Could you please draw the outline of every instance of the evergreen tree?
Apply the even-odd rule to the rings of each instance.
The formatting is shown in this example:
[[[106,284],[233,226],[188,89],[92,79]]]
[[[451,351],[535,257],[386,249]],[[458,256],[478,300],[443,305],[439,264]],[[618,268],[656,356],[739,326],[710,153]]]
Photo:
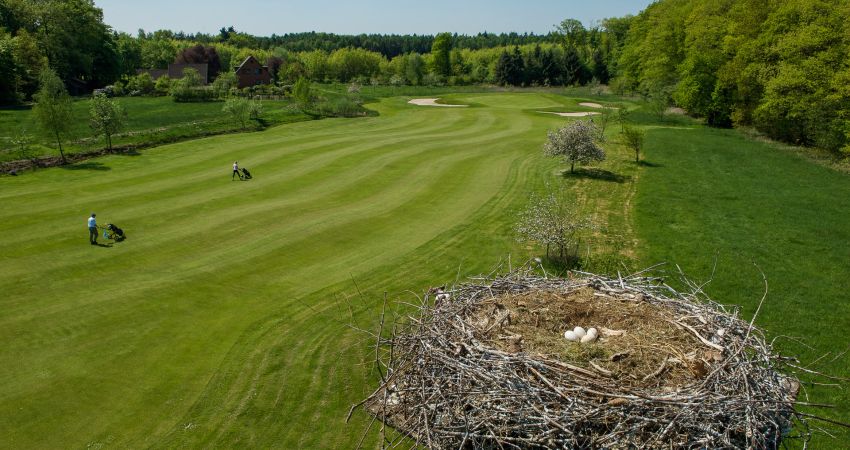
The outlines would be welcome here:
[[[564,62],[563,61],[564,75],[563,84],[568,85],[575,84],[579,84],[581,81],[583,69],[583,64],[578,53],[574,47],[567,47],[565,51]]]

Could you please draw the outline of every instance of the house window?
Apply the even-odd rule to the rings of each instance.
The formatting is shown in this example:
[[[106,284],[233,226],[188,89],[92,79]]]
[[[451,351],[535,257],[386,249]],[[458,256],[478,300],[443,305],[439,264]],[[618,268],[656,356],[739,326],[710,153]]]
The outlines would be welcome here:
[[[260,75],[261,71],[260,67],[259,69],[258,67],[256,70],[256,75]]]

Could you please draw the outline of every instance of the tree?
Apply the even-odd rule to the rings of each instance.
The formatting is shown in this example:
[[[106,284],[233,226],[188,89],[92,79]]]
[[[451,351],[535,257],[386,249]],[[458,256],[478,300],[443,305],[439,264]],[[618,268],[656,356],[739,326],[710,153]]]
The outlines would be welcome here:
[[[126,121],[126,113],[118,101],[108,98],[104,93],[100,93],[93,96],[90,108],[90,126],[96,132],[104,136],[109,150],[112,149],[111,137],[116,133],[122,129]]]
[[[215,47],[198,44],[185,48],[179,51],[174,61],[175,63],[184,64],[208,64],[208,74],[211,79],[215,79],[222,70],[221,60],[217,52]]]
[[[595,227],[589,217],[581,217],[572,203],[568,201],[564,192],[554,192],[547,187],[547,192],[542,196],[532,194],[526,209],[520,213],[515,230],[519,236],[520,241],[531,241],[546,246],[546,257],[550,256],[550,247],[556,247],[560,262],[564,263],[568,262],[570,252],[575,253],[581,233],[585,230],[590,230]]]
[[[15,61],[14,54],[15,47],[13,38],[8,34],[2,32],[2,28],[0,28],[0,104],[13,104],[19,102],[21,97],[19,88],[20,82],[20,78],[19,74],[20,70]]]
[[[267,61],[267,65],[270,74],[274,83],[281,83],[280,70],[284,65],[285,61],[281,57],[275,56],[270,56]],[[225,72],[230,72],[229,70]],[[221,74],[224,75],[224,73]]]
[[[141,61],[142,67],[151,69],[160,68],[166,68],[174,60],[177,49],[173,41],[166,36],[162,36],[160,32],[156,32],[152,38],[140,39],[141,49]]]
[[[515,47],[513,53],[509,54],[507,50],[503,50],[496,64],[495,73],[495,79],[498,84],[507,85],[518,86],[522,84],[524,76],[524,61],[518,47]]]
[[[504,85],[508,85],[511,77],[510,71],[512,70],[511,65],[511,57],[507,52],[504,48],[497,62],[495,68],[495,80],[497,84]]]
[[[627,125],[629,121],[629,117],[630,113],[624,104],[618,104],[614,107],[616,108],[616,113],[615,120],[620,124],[621,128],[621,132],[624,132]]]
[[[564,36],[564,43],[567,48],[574,48],[583,46],[585,43],[587,33],[586,29],[580,21],[576,19],[564,19],[557,28]]]
[[[20,128],[16,130],[15,135],[11,137],[11,142],[14,146],[18,147],[19,157],[22,160],[30,158],[30,151],[29,153],[30,146],[33,142],[33,136],[28,133],[26,129]]]
[[[38,121],[43,129],[55,137],[63,164],[67,163],[62,146],[62,137],[70,128],[72,121],[72,100],[60,78],[52,69],[44,68],[40,76],[40,87],[38,92],[35,96],[36,103],[33,109]]]
[[[598,123],[597,127],[599,130],[599,140],[604,143],[605,137],[605,132],[607,128],[609,123],[613,120],[615,112],[612,108],[606,106],[600,109],[598,117]]]
[[[431,49],[433,60],[434,73],[446,77],[451,76],[451,63],[452,35],[449,33],[440,33],[435,38]]]
[[[212,88],[218,97],[223,98],[228,96],[232,87],[237,87],[237,78],[235,72],[229,70],[219,74],[219,76],[213,81]]]
[[[640,152],[644,146],[645,138],[645,131],[633,126],[626,125],[623,129],[622,133],[625,144],[635,152],[635,159],[636,163],[640,163]]]
[[[293,95],[299,108],[304,112],[308,110],[312,103],[312,95],[310,81],[304,77],[300,77],[293,87]]]
[[[592,67],[592,73],[593,77],[597,79],[601,84],[605,84],[607,85],[610,79],[610,75],[607,64],[604,57],[603,53],[598,49],[593,52],[592,57],[593,64]]]
[[[203,100],[209,98],[207,94],[212,92],[201,90],[201,81],[199,73],[193,68],[185,68],[183,71],[183,77],[177,80],[171,82],[170,94],[175,102],[183,102],[197,100]]]
[[[564,60],[563,64],[565,76],[563,81],[565,85],[575,84],[582,84],[589,73],[589,71],[586,67],[577,51],[574,47],[567,47],[565,50]]]
[[[574,173],[575,164],[586,164],[592,161],[604,161],[606,152],[596,144],[598,132],[592,122],[582,120],[578,120],[562,128],[548,133],[548,139],[544,146],[544,154],[551,156],[563,156],[571,165],[570,173]]]
[[[136,73],[136,69],[142,67],[142,47],[140,41],[125,33],[119,33],[116,38],[116,50],[119,60],[119,66],[120,74],[127,77],[132,76]]]
[[[87,82],[95,88],[112,83],[120,75],[121,67],[114,36],[108,25],[103,23],[103,11],[96,7],[92,0],[42,0],[29,2],[33,5],[32,29],[50,62],[50,66],[56,71],[61,79],[66,81],[76,78]]]
[[[259,102],[240,97],[233,97],[226,101],[222,111],[228,114],[239,124],[242,129],[246,129],[250,120],[259,118],[262,114],[262,106]]]
[[[420,54],[414,52],[407,55],[403,58],[404,66],[404,72],[399,75],[405,78],[411,85],[418,85],[422,84],[422,80],[425,72],[425,64],[424,60]]]
[[[650,112],[663,121],[671,102],[670,92],[665,89],[657,89],[648,96],[648,101],[647,105]]]

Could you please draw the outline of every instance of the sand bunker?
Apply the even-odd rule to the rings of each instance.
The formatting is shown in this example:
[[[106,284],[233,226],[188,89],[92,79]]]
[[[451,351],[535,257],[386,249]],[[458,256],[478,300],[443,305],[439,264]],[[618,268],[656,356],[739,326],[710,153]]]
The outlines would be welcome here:
[[[599,112],[550,112],[538,111],[541,113],[558,115],[564,117],[584,117],[588,116],[599,115]]]
[[[601,109],[602,108],[606,108],[602,105],[597,103],[587,102],[583,102],[578,104],[581,106],[583,106],[593,108],[597,108]]]
[[[426,98],[422,99],[412,99],[407,103],[422,106],[428,106],[449,107],[466,107],[469,105],[463,105],[443,104],[435,103],[439,98]]]

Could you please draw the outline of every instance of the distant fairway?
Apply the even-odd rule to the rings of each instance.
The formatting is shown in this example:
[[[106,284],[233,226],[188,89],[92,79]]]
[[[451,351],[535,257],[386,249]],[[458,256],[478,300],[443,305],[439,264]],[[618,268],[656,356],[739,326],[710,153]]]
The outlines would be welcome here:
[[[510,254],[517,260],[531,254],[514,242],[511,230],[515,212],[558,164],[540,155],[546,131],[565,120],[525,110],[576,106],[571,100],[556,95],[506,94],[452,98],[457,102],[476,102],[473,108],[433,108],[408,105],[403,97],[372,105],[381,117],[325,120],[278,127],[265,132],[203,139],[144,151],[140,156],[110,156],[67,168],[48,169],[0,181],[0,343],[0,437],[13,447],[126,447],[198,445],[274,447],[350,447],[359,437],[366,416],[357,414],[349,426],[342,423],[349,406],[367,392],[368,350],[360,335],[345,328],[347,313],[337,293],[356,294],[355,281],[366,297],[353,300],[363,324],[372,323],[384,289],[394,297],[460,276],[487,271]],[[111,248],[89,247],[84,221],[93,210],[102,224],[112,220],[126,230],[130,239]],[[256,176],[249,182],[231,182],[230,165],[237,159]]]

